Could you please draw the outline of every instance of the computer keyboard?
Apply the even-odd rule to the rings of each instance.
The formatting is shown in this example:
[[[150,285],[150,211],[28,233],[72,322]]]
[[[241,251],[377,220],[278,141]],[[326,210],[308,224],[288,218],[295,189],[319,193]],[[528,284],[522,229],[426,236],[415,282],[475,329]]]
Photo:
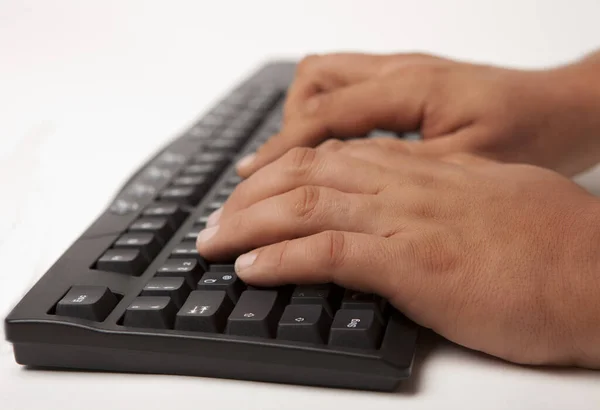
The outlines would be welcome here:
[[[326,284],[259,288],[246,285],[236,276],[232,261],[215,263],[205,260],[196,251],[195,240],[210,214],[221,206],[241,180],[236,174],[233,165],[241,156],[254,151],[280,128],[284,94],[293,77],[294,63],[269,63],[233,90],[207,114],[140,168],[121,189],[105,212],[84,232],[23,298],[5,320],[7,339],[13,343],[16,362],[30,367],[189,375],[388,391],[395,390],[401,381],[410,376],[418,328],[379,296],[348,290],[333,284]]]

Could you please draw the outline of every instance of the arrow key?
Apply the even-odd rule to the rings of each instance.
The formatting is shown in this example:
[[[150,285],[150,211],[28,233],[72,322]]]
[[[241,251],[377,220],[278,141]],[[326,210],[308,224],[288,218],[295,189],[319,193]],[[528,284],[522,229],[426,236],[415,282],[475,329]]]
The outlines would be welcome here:
[[[295,304],[287,306],[278,324],[277,337],[279,339],[319,344],[323,344],[327,340],[329,331],[332,321],[331,317],[324,307],[319,304],[308,304],[306,305]]]

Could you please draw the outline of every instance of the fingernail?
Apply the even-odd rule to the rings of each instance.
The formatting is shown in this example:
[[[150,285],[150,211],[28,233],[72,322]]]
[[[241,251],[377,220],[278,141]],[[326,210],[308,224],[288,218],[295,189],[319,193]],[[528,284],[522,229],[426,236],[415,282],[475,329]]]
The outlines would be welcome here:
[[[257,254],[253,252],[249,253],[247,253],[242,255],[238,257],[235,263],[235,269],[236,273],[240,273],[247,269],[248,268],[253,264],[257,257]]]
[[[213,227],[207,228],[203,230],[198,234],[196,243],[198,244],[207,242],[208,241],[217,233],[219,227],[218,225]]]
[[[241,160],[237,162],[236,167],[237,168],[245,168],[251,165],[254,160],[256,156],[256,154],[249,154],[241,159]]]
[[[206,226],[208,228],[215,226],[218,222],[220,218],[222,212],[222,208],[218,209],[212,213],[211,213],[207,219]]]

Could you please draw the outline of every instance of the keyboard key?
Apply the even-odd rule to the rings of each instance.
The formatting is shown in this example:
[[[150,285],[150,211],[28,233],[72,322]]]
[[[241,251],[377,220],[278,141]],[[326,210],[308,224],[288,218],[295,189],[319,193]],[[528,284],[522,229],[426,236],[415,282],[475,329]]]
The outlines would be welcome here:
[[[161,249],[161,244],[153,233],[125,233],[119,237],[113,246],[115,248],[125,248],[138,249],[147,260],[150,261],[154,259]]]
[[[257,120],[261,120],[253,110],[245,110],[241,112],[230,122],[229,126],[233,128],[246,128],[251,129],[255,127]]]
[[[217,152],[206,152],[198,154],[193,157],[193,163],[203,163],[224,164],[230,160],[227,155],[223,153]]]
[[[199,139],[206,140],[211,139],[214,131],[215,130],[211,127],[210,127],[202,125],[198,125],[189,130],[187,135],[195,139]]]
[[[162,245],[166,244],[173,234],[175,230],[169,223],[168,217],[142,217],[132,223],[128,230],[131,232],[146,232],[154,234],[157,239]]]
[[[63,298],[58,303],[56,307],[56,315],[65,316],[90,320],[100,322],[106,318],[118,303],[117,297],[105,286],[73,286]]]
[[[226,272],[215,272],[211,271],[204,273],[197,285],[197,289],[210,290],[224,290],[233,303],[237,303],[238,300],[245,287],[244,283],[236,275],[233,270]]]
[[[124,215],[133,212],[137,211],[140,207],[139,203],[132,201],[121,199],[117,199],[112,204],[109,209],[113,213],[119,215]]]
[[[206,212],[206,211],[196,219],[195,223],[201,226],[205,227],[208,219],[210,215],[210,212]]]
[[[346,290],[342,301],[341,308],[344,309],[355,309],[359,310],[364,309],[374,310],[378,318],[384,323],[384,316],[383,314],[386,310],[387,301],[386,300],[377,295],[350,290]]]
[[[158,195],[161,200],[171,201],[191,206],[195,206],[203,196],[204,192],[203,193],[204,188],[201,186],[172,186],[165,189]]]
[[[165,296],[138,296],[126,310],[123,322],[124,326],[145,328],[168,329],[172,328],[177,310],[170,298]]]
[[[209,271],[212,272],[217,272],[230,273],[235,272],[235,268],[233,263],[231,264],[224,264],[220,263],[222,264],[211,264],[210,267]]]
[[[165,151],[158,157],[157,162],[165,164],[174,164],[179,165],[184,164],[187,160],[186,156],[185,155],[169,151]]]
[[[215,211],[223,206],[223,202],[213,201],[212,201],[207,205],[206,206],[204,212],[208,212],[209,214]]]
[[[209,128],[211,128],[215,129],[221,127],[223,124],[223,119],[221,116],[213,115],[209,113],[209,114],[206,115],[200,120],[200,124]]]
[[[184,277],[155,277],[148,282],[144,287],[141,294],[143,296],[169,296],[177,308],[180,308],[183,304],[191,291],[190,287],[187,283]]]
[[[249,129],[245,127],[243,128],[232,128],[230,127],[221,131],[219,135],[222,140],[235,141],[237,145],[241,145],[248,137]]]
[[[232,139],[216,139],[211,142],[210,146],[211,150],[223,151],[232,153],[238,150],[240,145],[241,145],[241,141],[239,141]]]
[[[194,225],[185,235],[183,239],[185,241],[193,241],[195,242],[200,231],[204,229],[205,225]]]
[[[142,213],[143,216],[150,217],[165,217],[170,225],[173,229],[178,229],[180,225],[184,222],[188,214],[185,210],[183,210],[179,204],[173,203],[156,203],[146,208]]]
[[[152,197],[156,194],[156,188],[151,185],[140,183],[135,183],[127,188],[127,193],[132,196],[137,198]]]
[[[223,197],[227,199],[229,198],[235,189],[235,187],[224,187],[218,191],[218,195],[219,197]]]
[[[197,250],[195,242],[191,242],[183,242],[179,244],[174,247],[171,252],[171,257],[176,258],[194,258],[205,265],[207,265],[205,261],[199,254]]]
[[[214,196],[213,200],[210,202],[214,202],[216,204],[221,204],[221,206],[226,202],[229,197],[229,194],[225,194],[219,193],[218,194]]]
[[[237,107],[244,106],[250,97],[250,91],[248,90],[239,89],[232,92],[228,95],[224,101],[224,103],[230,106]]]
[[[274,287],[267,287],[253,286],[251,285],[246,287],[248,290],[265,291],[277,291],[277,303],[283,306],[289,304],[292,293],[293,293],[294,287],[293,285],[285,285]],[[211,265],[211,271],[213,266]]]
[[[172,185],[179,186],[204,186],[207,191],[209,187],[210,179],[207,175],[198,174],[200,175],[185,175],[175,178]]]
[[[185,278],[186,282],[191,289],[195,289],[197,283],[205,270],[199,262],[195,259],[168,259],[158,270],[155,276],[158,277],[181,277]]]
[[[244,180],[239,176],[234,174],[235,175],[231,175],[225,182],[225,187],[234,187],[236,186]]]
[[[215,333],[222,333],[227,323],[227,319],[233,308],[233,304],[224,291],[212,291],[198,290],[191,293],[183,306],[176,315],[175,328],[179,330],[196,331]]]
[[[356,309],[352,310],[340,309],[336,314],[331,327],[329,339],[329,345],[334,346],[346,347],[364,349],[374,349],[378,348],[382,333],[382,325],[374,310]]]
[[[298,304],[287,306],[279,322],[277,333],[277,338],[286,340],[322,344],[327,340],[329,329],[332,322],[331,316],[321,305],[315,304],[304,305]]]
[[[243,292],[237,304],[229,317],[226,332],[228,334],[234,335],[267,338],[271,338],[275,336],[277,324],[282,312],[281,305],[279,305],[277,291],[267,290],[248,290]]]
[[[333,284],[323,284],[321,285],[305,285],[297,286],[291,296],[291,304],[299,304],[303,305],[308,304],[315,304],[323,306],[328,313],[333,317],[333,312],[339,308],[342,295],[342,289]]]
[[[229,118],[235,115],[238,111],[238,109],[234,106],[229,105],[224,102],[222,103],[221,103],[211,110],[211,113],[215,115],[219,116],[223,118]]]
[[[148,267],[149,262],[138,249],[108,249],[99,259],[96,264],[96,269],[101,270],[139,276]]]
[[[165,181],[171,179],[173,176],[173,171],[168,168],[156,166],[149,166],[143,173],[142,175],[145,180],[154,181]]]
[[[218,166],[212,163],[201,163],[197,164],[191,164],[187,166],[181,171],[184,176],[201,176],[206,178],[213,177],[218,171]]]

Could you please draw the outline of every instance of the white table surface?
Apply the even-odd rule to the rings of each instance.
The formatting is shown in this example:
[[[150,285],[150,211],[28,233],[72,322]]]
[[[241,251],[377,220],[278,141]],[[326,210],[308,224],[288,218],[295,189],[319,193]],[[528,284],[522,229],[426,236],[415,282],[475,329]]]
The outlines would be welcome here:
[[[102,210],[121,183],[158,147],[204,111],[237,80],[269,58],[335,50],[361,50],[379,52],[420,50],[459,58],[524,67],[539,67],[563,62],[600,47],[600,4],[597,0],[409,1],[188,1],[5,1],[0,1],[0,312],[4,315]],[[35,371],[24,370],[14,363],[9,343],[0,341],[0,408],[5,410],[46,408],[75,409],[310,409],[314,408],[443,409],[600,409],[600,372],[522,368],[478,355],[429,335],[419,353],[413,381],[396,395],[189,377]],[[585,186],[600,194],[600,170],[577,179]]]

